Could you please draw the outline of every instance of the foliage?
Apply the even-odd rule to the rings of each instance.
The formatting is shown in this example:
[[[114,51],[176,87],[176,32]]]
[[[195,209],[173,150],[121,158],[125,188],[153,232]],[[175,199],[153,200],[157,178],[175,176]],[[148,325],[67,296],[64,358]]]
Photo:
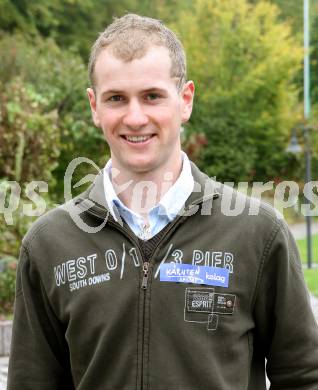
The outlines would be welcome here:
[[[308,2],[309,6],[309,30],[311,51],[310,52],[310,67],[311,89],[311,98],[313,106],[318,106],[318,0],[311,0]],[[303,44],[304,14],[304,0],[272,0],[272,2],[278,5],[280,9],[281,16],[284,20],[288,20],[292,26],[295,33],[301,44]],[[297,78],[297,81],[301,87],[301,91],[300,100],[302,100],[303,88],[302,89],[303,79],[303,70],[302,68]],[[317,124],[318,122],[318,115],[314,112],[312,121]],[[316,111],[315,107],[314,111]]]
[[[48,103],[44,96],[36,92],[35,87],[31,84],[24,84],[20,78],[15,78],[6,84],[6,88],[0,84],[1,89],[3,92],[0,97],[1,101],[0,122],[0,176],[5,177],[24,183],[30,180],[39,180],[52,181],[52,176],[51,172],[57,164],[57,160],[59,153],[59,133],[57,123],[57,115],[56,111],[45,112]]]
[[[312,47],[311,54],[311,75],[312,95],[311,93],[312,102],[315,106],[315,110],[313,114],[315,118],[315,123],[318,124],[318,1],[312,8],[313,14],[314,16],[311,31],[311,49]]]
[[[85,91],[88,84],[86,69],[80,57],[71,51],[63,51],[50,39],[43,40],[39,37],[35,37],[32,44],[18,33],[13,36],[3,35],[0,41],[0,83],[3,87],[0,97],[3,102],[2,109],[0,138],[8,140],[4,143],[0,143],[0,159],[7,158],[10,153],[10,164],[6,167],[1,163],[0,174],[10,180],[20,179],[15,176],[15,156],[19,146],[24,143],[23,180],[34,180],[38,178],[49,181],[51,191],[57,181],[56,200],[62,200],[64,173],[69,162],[80,154],[94,160],[98,156],[97,164],[104,160],[108,153],[101,133],[92,125],[90,112]],[[34,62],[37,57],[36,72]],[[23,134],[24,142],[19,135]]]
[[[7,0],[0,0],[0,28],[7,32],[13,33],[20,32],[30,37],[40,35],[45,38],[49,37],[54,39],[58,46],[67,50],[71,49],[81,54],[82,58],[87,58],[91,42],[95,40],[98,32],[104,29],[106,25],[110,22],[113,16],[123,14],[127,9],[136,10],[138,7],[138,0],[103,0],[99,1],[89,0],[52,0],[30,1],[21,0],[17,1]]]
[[[0,259],[4,256],[9,256],[18,257],[20,245],[23,237],[35,219],[51,208],[55,205],[51,199],[46,186],[41,186],[41,182],[38,186],[31,187],[29,183],[21,184],[15,181],[9,181],[5,179],[0,179]]]
[[[302,33],[303,25],[303,0],[270,0],[270,2],[278,6],[280,10],[280,16],[283,20],[287,20],[293,27],[294,31],[298,33]]]
[[[299,110],[297,106],[297,90],[292,82],[299,69],[302,51],[296,40],[292,37],[290,27],[278,20],[278,8],[262,0],[254,6],[243,0],[235,0],[228,2],[217,0],[194,0],[191,12],[184,11],[173,26],[180,32],[188,54],[189,72],[190,78],[194,79],[197,85],[196,107],[188,130],[189,134],[196,132],[204,133],[208,141],[208,145],[202,149],[200,164],[208,173],[222,180],[267,180],[276,176],[285,176],[289,167],[289,157],[285,154],[290,128],[299,118]]]
[[[310,53],[310,83],[311,105],[311,114],[309,119],[309,123],[318,129],[318,0],[309,0],[309,17]],[[303,21],[304,15],[303,16],[304,1],[294,0],[271,0],[280,7],[281,16],[284,20],[288,20],[291,24],[301,45],[303,45],[303,31],[304,25]],[[313,179],[317,180],[318,164],[318,130],[311,132],[311,148],[313,157],[312,164]],[[303,102],[303,66],[294,81],[300,86],[299,100]],[[300,162],[299,172],[305,172],[304,158],[302,158]],[[302,137],[300,133],[299,141],[303,143]]]
[[[15,258],[10,257],[0,258],[0,316],[5,315],[12,313],[13,309],[14,300],[15,294],[15,283],[17,262]]]

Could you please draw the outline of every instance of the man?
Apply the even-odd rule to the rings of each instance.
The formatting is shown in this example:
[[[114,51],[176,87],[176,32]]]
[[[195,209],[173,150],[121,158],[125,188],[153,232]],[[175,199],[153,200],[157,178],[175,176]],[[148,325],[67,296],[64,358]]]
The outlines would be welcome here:
[[[95,125],[101,128],[110,147],[111,159],[90,188],[72,202],[41,217],[30,230],[23,241],[17,279],[17,290],[8,389],[41,390],[66,389],[93,390],[169,389],[192,390],[265,390],[265,369],[274,389],[316,390],[318,386],[318,330],[311,310],[295,243],[286,225],[269,206],[261,205],[209,179],[192,164],[180,148],[180,130],[191,114],[195,85],[186,79],[184,51],[177,37],[157,20],[129,14],[112,23],[98,38],[92,50],[89,67],[92,86],[87,91]],[[240,215],[232,216],[225,212],[222,201],[233,197],[247,205]],[[72,219],[73,210],[81,211],[81,221],[87,228],[85,233]],[[248,214],[258,206],[258,213]]]

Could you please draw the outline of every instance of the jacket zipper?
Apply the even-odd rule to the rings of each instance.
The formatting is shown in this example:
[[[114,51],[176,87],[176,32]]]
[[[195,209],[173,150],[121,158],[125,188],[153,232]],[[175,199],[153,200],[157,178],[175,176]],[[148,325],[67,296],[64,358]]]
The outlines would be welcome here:
[[[146,314],[146,290],[148,286],[148,281],[149,261],[144,260],[143,265],[143,277],[142,281],[141,288],[143,291],[143,305],[142,326],[142,344],[141,365],[141,390],[145,389],[144,388],[144,381],[143,377],[144,373],[144,360],[145,340],[145,326],[146,318],[145,320]]]
[[[144,261],[143,266],[143,277],[142,282],[141,289],[146,290],[148,285],[148,275],[149,263],[148,261]]]
[[[143,378],[144,370],[144,359],[145,337],[145,318],[146,312],[145,314],[146,302],[146,292],[148,285],[148,275],[150,262],[145,259],[141,250],[140,251],[139,243],[131,236],[129,232],[126,228],[119,225],[114,221],[110,220],[109,223],[112,226],[123,233],[138,249],[140,255],[143,262],[142,270],[143,274],[143,280],[142,278],[141,289],[143,290],[143,294],[142,301],[143,299],[142,318],[142,329],[141,352],[142,350],[141,357],[141,379],[140,377],[141,390],[145,389],[144,388],[144,382]]]

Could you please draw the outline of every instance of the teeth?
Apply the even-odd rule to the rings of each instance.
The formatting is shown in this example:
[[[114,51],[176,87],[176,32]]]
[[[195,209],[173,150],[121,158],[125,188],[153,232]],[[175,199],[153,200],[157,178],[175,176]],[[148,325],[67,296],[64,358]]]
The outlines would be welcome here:
[[[149,135],[145,136],[126,136],[126,139],[131,142],[143,142],[151,138],[151,136]]]

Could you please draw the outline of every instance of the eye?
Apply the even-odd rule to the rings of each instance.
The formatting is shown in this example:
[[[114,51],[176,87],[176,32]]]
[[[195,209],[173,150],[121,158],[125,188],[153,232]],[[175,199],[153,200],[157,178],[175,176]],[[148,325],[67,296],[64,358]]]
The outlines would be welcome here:
[[[119,95],[115,95],[111,96],[108,100],[114,102],[122,101],[124,99],[123,96]]]
[[[160,98],[160,95],[157,93],[148,93],[146,96],[146,100],[151,100],[149,101],[155,100]]]

